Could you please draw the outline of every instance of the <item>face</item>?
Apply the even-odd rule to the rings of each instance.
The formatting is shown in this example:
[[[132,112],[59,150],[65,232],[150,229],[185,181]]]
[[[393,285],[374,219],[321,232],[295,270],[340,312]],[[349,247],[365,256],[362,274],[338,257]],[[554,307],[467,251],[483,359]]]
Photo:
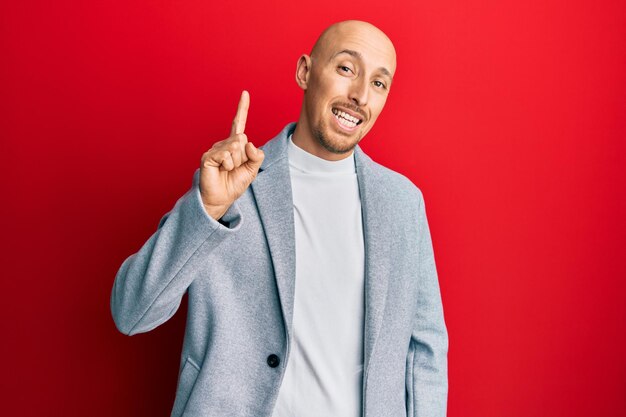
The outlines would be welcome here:
[[[297,77],[301,86],[305,91],[303,109],[299,123],[304,125],[312,142],[311,146],[317,147],[317,155],[326,153],[326,159],[336,159],[351,151],[373,126],[386,103],[396,66],[394,46],[383,33],[371,25],[358,22],[353,24],[345,24],[328,34],[322,35],[310,57],[304,55],[299,61]]]

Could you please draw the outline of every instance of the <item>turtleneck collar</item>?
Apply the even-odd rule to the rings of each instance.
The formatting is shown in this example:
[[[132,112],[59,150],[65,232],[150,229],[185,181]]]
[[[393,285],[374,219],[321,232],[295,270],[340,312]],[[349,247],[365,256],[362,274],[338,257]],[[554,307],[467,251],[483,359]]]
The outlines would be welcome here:
[[[344,159],[336,161],[329,161],[318,157],[302,149],[293,143],[292,135],[289,135],[288,142],[288,153],[289,165],[299,171],[306,173],[322,174],[345,173],[356,173],[355,165],[354,152]]]

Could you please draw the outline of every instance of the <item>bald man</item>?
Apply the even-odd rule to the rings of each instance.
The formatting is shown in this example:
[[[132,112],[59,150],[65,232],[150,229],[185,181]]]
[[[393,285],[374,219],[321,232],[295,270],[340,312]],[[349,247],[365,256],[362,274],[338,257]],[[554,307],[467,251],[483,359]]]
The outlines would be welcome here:
[[[430,234],[422,194],[407,178],[372,161],[357,145],[373,126],[385,104],[396,68],[395,46],[383,32],[367,22],[344,21],[325,29],[309,55],[303,54],[297,62],[296,81],[304,93],[300,117],[259,150],[246,138],[245,129],[250,97],[244,90],[228,138],[215,144],[203,156],[191,188],[161,221],[155,234],[119,268],[111,296],[112,313],[119,331],[130,335],[151,330],[172,317],[186,292],[190,301],[176,397],[171,416],[353,417],[446,416],[447,395],[447,336]]]

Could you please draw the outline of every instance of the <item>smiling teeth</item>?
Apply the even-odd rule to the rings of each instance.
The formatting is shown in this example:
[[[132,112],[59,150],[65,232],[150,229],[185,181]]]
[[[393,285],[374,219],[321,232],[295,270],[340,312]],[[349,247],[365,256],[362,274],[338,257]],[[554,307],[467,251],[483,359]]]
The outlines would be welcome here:
[[[333,113],[340,123],[345,126],[351,128],[355,127],[360,121],[359,119],[348,114],[342,111],[339,111],[335,109],[333,109]]]

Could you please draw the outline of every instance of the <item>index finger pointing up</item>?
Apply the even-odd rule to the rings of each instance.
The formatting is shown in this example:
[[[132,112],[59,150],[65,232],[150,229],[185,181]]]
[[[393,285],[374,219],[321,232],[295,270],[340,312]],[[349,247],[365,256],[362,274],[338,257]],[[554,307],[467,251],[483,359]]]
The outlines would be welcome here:
[[[241,97],[238,105],[237,112],[232,125],[231,132],[231,136],[244,133],[250,101],[249,93],[245,90],[241,93]]]

